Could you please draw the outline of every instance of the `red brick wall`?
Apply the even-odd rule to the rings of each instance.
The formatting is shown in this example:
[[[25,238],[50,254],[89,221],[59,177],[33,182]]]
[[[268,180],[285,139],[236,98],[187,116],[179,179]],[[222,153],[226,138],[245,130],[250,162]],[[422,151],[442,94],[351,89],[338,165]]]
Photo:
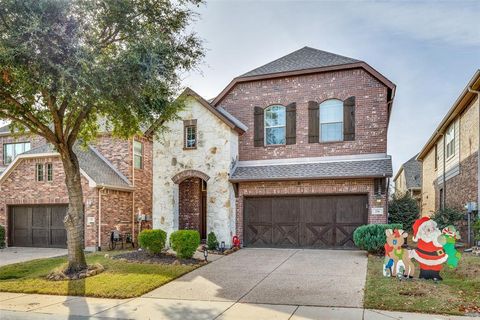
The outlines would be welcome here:
[[[198,230],[200,225],[201,199],[201,179],[194,177],[185,180],[179,184],[179,229]]]
[[[221,106],[245,124],[250,129],[239,138],[239,160],[253,160],[279,158],[310,157],[375,153],[387,153],[387,132],[388,120],[387,97],[387,88],[363,69],[347,70],[241,83],[237,84],[217,105]],[[344,100],[351,96],[356,96],[356,134],[355,141],[327,143],[308,143],[308,101],[314,101],[321,102],[325,100],[334,98]],[[273,104],[287,105],[292,102],[297,102],[297,122],[296,141],[295,145],[261,147],[254,147],[253,135],[254,131],[253,118],[255,106],[266,107]]]
[[[0,186],[1,197],[0,198],[0,224],[4,225],[8,228],[7,214],[9,205],[34,204],[68,204],[68,194],[65,185],[65,178],[61,160],[57,157],[46,157],[48,158],[26,159],[22,159],[14,169]],[[97,222],[98,203],[97,190],[88,186],[88,181],[82,176],[82,185],[85,204],[85,218],[94,216]],[[35,176],[35,167],[37,163],[53,163],[53,181],[49,182],[45,181],[41,182],[37,182]],[[94,246],[96,242],[96,231],[95,226],[90,225],[86,225],[85,242],[86,246]]]
[[[475,153],[460,163],[460,174],[446,181],[446,206],[449,207],[461,210],[465,210],[464,208],[467,202],[477,202],[478,176],[478,153]]]
[[[132,233],[132,192],[127,192],[111,190],[102,190],[101,193],[101,237],[102,247],[108,248],[110,240],[110,235],[112,231],[118,229],[123,234],[128,233]]]
[[[317,180],[295,181],[267,182],[245,182],[239,184],[239,196],[236,203],[237,212],[236,217],[236,232],[241,238],[243,235],[243,201],[245,196],[300,195],[304,195],[313,194],[317,195],[326,194],[347,194],[351,193],[364,194],[368,194],[369,203],[369,207],[384,207],[384,215],[372,215],[369,208],[368,223],[386,223],[387,219],[386,199],[386,195],[381,196],[378,203],[374,191],[374,179],[351,179],[349,180]]]
[[[124,140],[112,137],[111,135],[105,134],[100,134],[95,141],[90,144],[97,149],[104,157],[112,163],[114,167],[118,170],[124,175],[131,181],[132,179],[132,155],[133,153],[132,140]]]
[[[135,213],[136,215],[139,211],[143,214],[152,215],[152,204],[153,182],[153,142],[149,139],[137,137],[136,140],[143,143],[143,169],[135,169],[134,174],[134,181],[135,191],[134,195]],[[151,222],[142,222],[142,229],[147,228],[151,228]]]

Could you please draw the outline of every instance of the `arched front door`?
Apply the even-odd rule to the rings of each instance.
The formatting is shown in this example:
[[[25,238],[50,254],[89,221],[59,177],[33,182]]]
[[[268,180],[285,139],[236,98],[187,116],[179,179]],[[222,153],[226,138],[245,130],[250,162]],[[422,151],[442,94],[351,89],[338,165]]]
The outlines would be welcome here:
[[[197,171],[189,170],[189,171],[181,173],[172,178],[173,181],[179,184],[179,230],[198,230],[200,234],[201,239],[205,240],[207,236],[207,181],[209,177],[202,173]]]

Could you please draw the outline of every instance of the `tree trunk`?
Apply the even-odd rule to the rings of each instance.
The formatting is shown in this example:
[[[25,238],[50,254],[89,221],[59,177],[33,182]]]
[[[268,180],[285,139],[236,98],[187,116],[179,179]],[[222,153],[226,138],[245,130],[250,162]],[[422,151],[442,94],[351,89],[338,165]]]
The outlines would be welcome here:
[[[80,169],[77,157],[70,146],[64,149],[60,147],[59,150],[62,160],[66,179],[65,181],[69,198],[69,205],[67,214],[65,217],[64,221],[67,233],[68,261],[67,273],[76,273],[87,268],[87,266],[84,251],[84,211]]]

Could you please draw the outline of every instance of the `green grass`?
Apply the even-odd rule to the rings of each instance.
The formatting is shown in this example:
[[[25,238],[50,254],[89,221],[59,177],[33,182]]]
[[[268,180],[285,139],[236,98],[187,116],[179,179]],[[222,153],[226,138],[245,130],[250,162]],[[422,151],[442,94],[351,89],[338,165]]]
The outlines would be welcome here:
[[[188,265],[171,265],[131,263],[104,257],[104,253],[94,253],[86,255],[88,264],[99,263],[105,267],[105,271],[97,275],[84,279],[69,281],[49,281],[44,278],[55,269],[61,268],[67,261],[66,257],[42,259],[0,267],[0,292],[11,292],[32,293],[99,297],[110,298],[127,298],[136,297],[148,292],[196,268],[196,266]]]
[[[418,279],[419,269],[417,263],[414,280],[408,281],[400,281],[394,278],[383,277],[382,273],[383,257],[369,256],[367,278],[364,302],[365,308],[376,309],[430,313],[453,314],[465,314],[465,312],[480,312],[480,258],[469,255],[464,255],[457,269],[451,270],[445,267],[441,274],[444,280],[438,283]]]

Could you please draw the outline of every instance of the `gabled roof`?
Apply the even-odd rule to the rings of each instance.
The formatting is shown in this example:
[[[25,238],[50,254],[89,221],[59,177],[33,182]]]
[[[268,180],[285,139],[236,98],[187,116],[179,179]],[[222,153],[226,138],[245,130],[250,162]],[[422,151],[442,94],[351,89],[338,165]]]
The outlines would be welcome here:
[[[304,47],[296,51],[250,71],[233,79],[211,103],[216,107],[237,83],[247,82],[275,78],[292,76],[340,70],[355,69],[361,68],[365,70],[389,89],[388,97],[387,98],[391,105],[395,92],[396,85],[366,63],[362,61],[347,57],[312,48],[308,47]]]
[[[392,164],[390,156],[382,159],[353,160],[347,161],[330,161],[299,163],[285,164],[245,166],[239,165],[235,168],[230,178],[230,182],[259,181],[267,181],[271,180],[275,181],[296,180],[327,179],[366,178],[380,178],[392,176]]]
[[[469,90],[473,90],[480,91],[480,69],[477,69],[475,73],[453,105],[438,126],[430,138],[422,149],[417,158],[418,160],[422,160],[436,143],[439,138],[443,135],[453,121],[477,98],[477,94]]]
[[[241,134],[245,132],[249,128],[239,120],[225,110],[223,109],[218,109],[214,107],[206,100],[197,93],[190,88],[187,87],[179,96],[179,98],[189,96],[193,98],[199,102],[205,108],[216,116],[228,126],[232,129],[236,131]],[[155,130],[158,126],[162,125],[163,120],[159,120],[151,126],[145,133],[147,136],[152,135]]]
[[[252,70],[240,76],[241,77],[257,76],[282,72],[294,71],[307,69],[327,67],[359,62],[361,61],[355,59],[320,50],[305,46],[305,47],[286,55],[278,59]]]
[[[10,133],[9,125],[7,125],[9,124],[5,125],[1,127],[0,128],[0,134]]]
[[[402,171],[404,171],[406,186],[407,189],[418,189],[422,187],[422,163],[416,159],[418,154],[409,160],[402,165],[394,179],[395,182],[397,180]]]
[[[104,157],[92,146],[88,146],[84,148],[77,144],[74,147],[74,151],[77,156],[82,173],[89,181],[93,187],[106,187],[104,188],[132,191],[133,187],[130,181],[120,172]],[[16,166],[21,159],[51,156],[58,156],[58,153],[51,144],[46,144],[32,149],[20,155],[6,168],[4,172],[0,174],[0,184]]]

